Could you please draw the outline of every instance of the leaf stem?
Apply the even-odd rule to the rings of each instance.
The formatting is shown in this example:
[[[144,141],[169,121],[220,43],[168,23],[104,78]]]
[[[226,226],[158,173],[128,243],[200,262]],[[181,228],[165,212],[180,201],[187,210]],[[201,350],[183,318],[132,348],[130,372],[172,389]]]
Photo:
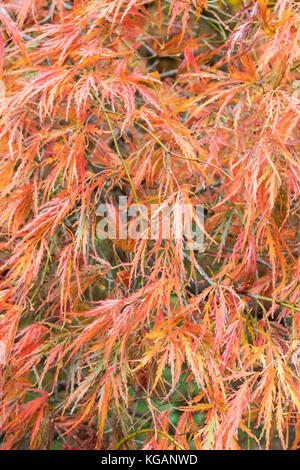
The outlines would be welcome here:
[[[140,205],[136,191],[126,163],[121,154],[117,140],[109,117],[107,112],[103,106],[101,102],[101,107],[104,113],[111,133],[114,143],[117,154],[122,164],[128,178],[131,187],[133,192],[134,197],[138,205]]]
[[[166,437],[176,446],[182,450],[186,449],[180,444],[171,436],[163,431],[150,428],[146,428],[148,429],[143,429],[130,434],[116,444],[115,449],[115,450],[119,450],[122,444],[135,437],[138,435],[149,432],[156,432]]]

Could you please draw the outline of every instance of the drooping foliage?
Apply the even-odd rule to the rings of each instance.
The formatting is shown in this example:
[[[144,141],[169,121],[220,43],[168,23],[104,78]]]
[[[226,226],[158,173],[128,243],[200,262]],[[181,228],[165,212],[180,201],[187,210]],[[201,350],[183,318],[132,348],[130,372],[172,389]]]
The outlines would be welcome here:
[[[225,1],[209,0],[2,0],[0,7],[0,273],[0,339],[5,345],[5,359],[0,367],[0,421],[2,449],[105,449],[122,448],[165,449],[211,449],[270,448],[277,440],[281,448],[297,448],[299,437],[299,392],[298,373],[300,292],[299,283],[299,220],[300,14],[298,2],[290,0]],[[188,250],[184,239],[98,239],[96,229],[98,204],[108,202],[117,208],[120,195],[128,197],[129,205],[205,205],[205,243],[201,250]],[[177,225],[177,211],[173,211],[170,216]]]

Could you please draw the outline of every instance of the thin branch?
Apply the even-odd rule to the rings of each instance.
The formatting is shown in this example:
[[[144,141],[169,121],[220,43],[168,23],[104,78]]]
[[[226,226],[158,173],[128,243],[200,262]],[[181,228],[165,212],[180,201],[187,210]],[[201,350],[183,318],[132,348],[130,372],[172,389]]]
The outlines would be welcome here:
[[[149,432],[152,432],[160,434],[167,438],[176,446],[182,450],[186,449],[180,444],[171,436],[163,431],[157,429],[157,430],[151,428],[143,429],[130,434],[116,444],[115,449],[115,450],[119,450],[122,444],[135,437],[138,435]]]

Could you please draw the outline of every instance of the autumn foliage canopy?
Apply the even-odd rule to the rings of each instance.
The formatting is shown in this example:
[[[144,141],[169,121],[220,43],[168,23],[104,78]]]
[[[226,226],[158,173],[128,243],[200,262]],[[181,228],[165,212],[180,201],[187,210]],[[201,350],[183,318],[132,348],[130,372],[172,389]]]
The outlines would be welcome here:
[[[299,357],[300,313],[299,213],[300,175],[300,5],[293,0],[1,0],[0,9],[0,340],[3,347],[0,369],[0,446],[4,449],[224,449],[271,448],[276,441],[282,449],[297,448],[300,437]],[[129,205],[177,207],[200,204],[205,208],[203,247],[188,250],[184,233],[181,238],[100,239],[97,234],[98,205],[108,203],[117,210],[120,196],[127,196]],[[177,225],[177,212],[171,209],[171,220]]]

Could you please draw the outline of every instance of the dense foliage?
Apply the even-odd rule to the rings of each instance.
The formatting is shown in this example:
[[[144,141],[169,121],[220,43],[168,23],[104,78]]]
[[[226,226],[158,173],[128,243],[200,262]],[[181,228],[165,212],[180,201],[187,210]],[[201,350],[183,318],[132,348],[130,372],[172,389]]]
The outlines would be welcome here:
[[[297,377],[300,325],[299,211],[300,173],[299,159],[300,75],[300,14],[298,1],[238,0],[2,0],[0,7],[0,310],[0,339],[5,345],[5,359],[0,367],[0,422],[2,449],[126,449],[214,449],[269,448],[276,442],[283,448],[297,448],[299,439],[299,385]],[[99,239],[96,229],[98,204],[108,202],[118,207],[119,196],[127,196],[130,204],[205,205],[205,243],[201,250],[187,250],[183,239]],[[176,225],[176,210],[170,215]]]

